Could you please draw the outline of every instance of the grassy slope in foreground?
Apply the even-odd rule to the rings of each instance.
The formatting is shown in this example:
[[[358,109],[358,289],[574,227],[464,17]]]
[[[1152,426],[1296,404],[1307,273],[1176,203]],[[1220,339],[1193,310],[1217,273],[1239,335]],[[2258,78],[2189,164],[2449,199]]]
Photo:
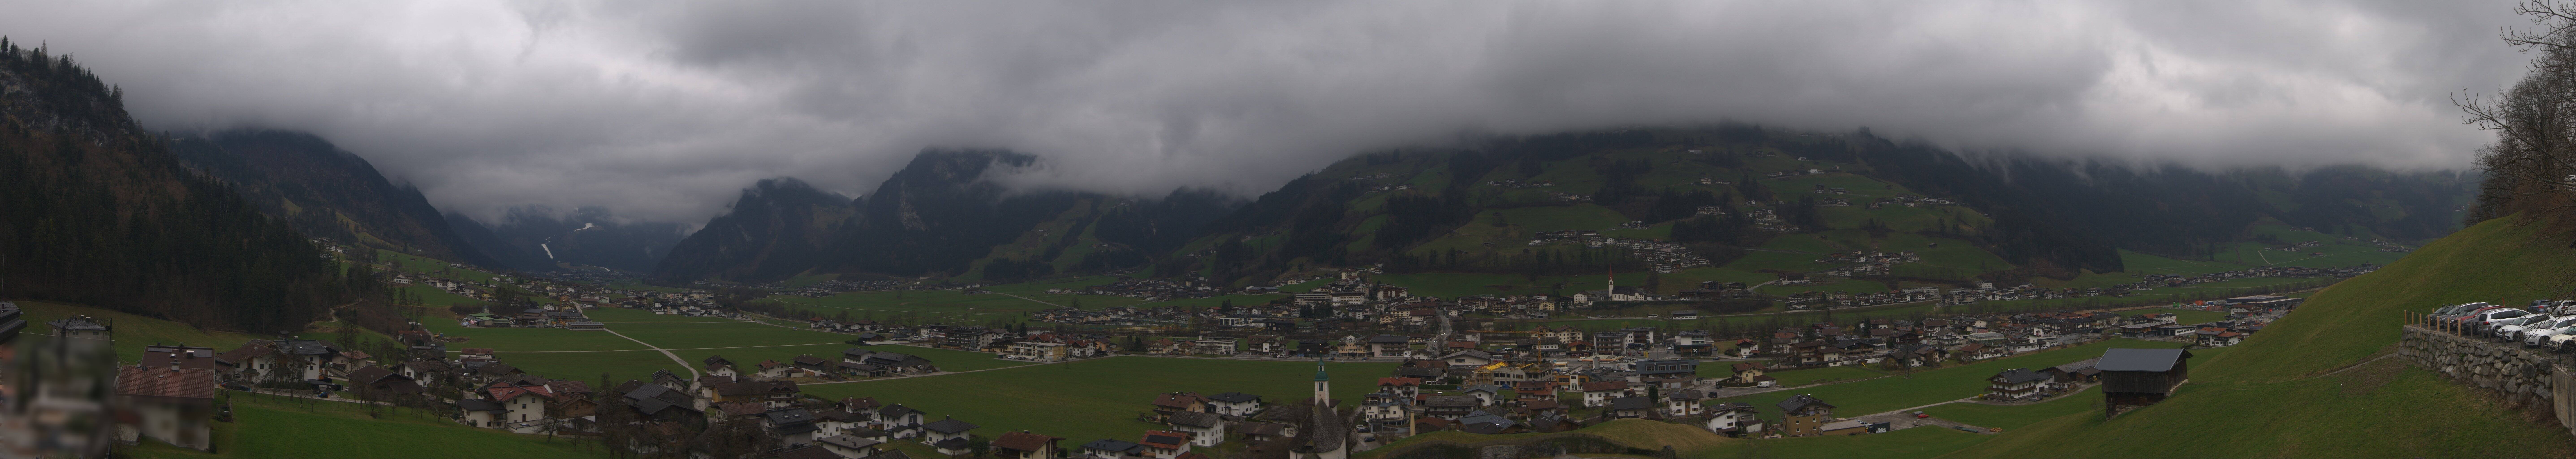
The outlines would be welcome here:
[[[2544,236],[2539,225],[2506,219],[2491,220],[2458,232],[2376,272],[2344,282],[2316,294],[2303,307],[2228,352],[2194,364],[2193,380],[2168,401],[2105,422],[2092,410],[2043,421],[1951,454],[1964,457],[2535,457],[2576,455],[2576,442],[2552,420],[2531,421],[2471,389],[2390,358],[2327,377],[2311,377],[2387,352],[2397,340],[2402,312],[2467,301],[2526,301],[2556,292],[2558,277],[2576,267],[2576,252]]]
[[[1313,361],[1291,359],[1260,361],[1123,356],[1101,359],[1028,366],[973,373],[803,386],[804,393],[831,400],[852,396],[875,397],[880,403],[900,403],[927,412],[933,420],[947,416],[982,426],[979,436],[1024,430],[1068,439],[1067,444],[1076,445],[1105,437],[1131,441],[1146,431],[1163,427],[1135,420],[1159,392],[1192,391],[1207,395],[1237,391],[1262,396],[1267,403],[1282,403],[1307,398],[1314,369]],[[1393,371],[1394,363],[1335,363],[1329,364],[1333,395],[1347,404],[1355,403],[1366,393],[1376,390],[1375,379]],[[876,348],[906,352],[902,346],[880,346]]]
[[[528,458],[601,456],[595,449],[579,441],[464,426],[421,411],[409,409],[390,411],[382,418],[369,418],[359,405],[344,402],[299,400],[226,391],[236,411],[237,423],[214,423],[218,451],[212,454],[151,442],[127,451],[131,457],[175,457],[310,458],[339,457],[432,458],[448,457],[465,458],[503,457]]]
[[[1541,437],[1551,437],[1574,434],[1590,434],[1626,447],[1653,450],[1672,445],[1677,451],[1699,451],[1718,450],[1744,441],[1719,436],[1688,424],[1667,423],[1638,419],[1620,419],[1561,433],[1528,433],[1497,435],[1480,435],[1454,431],[1436,431],[1405,438],[1389,445],[1352,454],[1355,459],[1381,459],[1397,453],[1411,453],[1420,443],[1443,443],[1455,445],[1484,445],[1490,442],[1509,442]]]

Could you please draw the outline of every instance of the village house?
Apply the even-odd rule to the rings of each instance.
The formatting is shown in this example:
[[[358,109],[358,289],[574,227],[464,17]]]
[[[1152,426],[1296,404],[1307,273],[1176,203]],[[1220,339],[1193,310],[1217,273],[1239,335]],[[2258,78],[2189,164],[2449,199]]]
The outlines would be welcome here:
[[[1611,400],[1615,398],[1628,396],[1630,392],[1630,384],[1626,381],[1608,381],[1586,382],[1580,384],[1580,388],[1584,395],[1584,407],[1603,407],[1608,406]]]
[[[925,413],[898,403],[883,407],[875,411],[875,423],[873,428],[887,432],[888,437],[898,439],[914,438],[922,435],[921,428],[925,419]]]
[[[115,392],[119,409],[125,411],[115,428],[115,438],[122,443],[133,444],[144,438],[152,438],[176,446],[204,451],[212,451],[211,429],[207,421],[214,413],[215,375],[210,349],[204,349],[209,356],[199,364],[184,363],[195,349],[177,350],[182,356],[164,359],[168,363],[144,362],[135,366],[118,366]]]
[[[1257,414],[1263,410],[1261,396],[1237,392],[1228,392],[1207,397],[1207,403],[1211,413],[1228,416],[1249,417]]]
[[[1484,405],[1476,397],[1464,395],[1434,395],[1426,397],[1424,401],[1424,415],[1450,420],[1454,420],[1462,418]]]
[[[759,404],[771,409],[792,407],[799,394],[796,382],[784,380],[767,381],[736,377],[708,375],[699,377],[693,386],[701,405],[723,402],[738,402]]]
[[[1212,413],[1189,411],[1171,413],[1167,423],[1173,431],[1188,433],[1192,445],[1200,447],[1212,447],[1224,441],[1228,423],[1222,416]]]
[[[1008,355],[1017,357],[1023,360],[1043,362],[1052,362],[1065,360],[1069,356],[1070,347],[1069,343],[1018,341],[1010,344]]]
[[[1422,382],[1421,378],[1403,377],[1383,377],[1378,379],[1379,385],[1378,392],[1391,394],[1398,398],[1405,400],[1411,400],[1418,395]]]
[[[2044,384],[2053,379],[2048,373],[2030,371],[2025,368],[2015,368],[2000,372],[1988,379],[1990,386],[1986,398],[1997,401],[2020,401],[2038,396]]]
[[[865,459],[877,455],[877,446],[885,443],[884,441],[845,434],[824,437],[816,440],[817,445],[827,451],[841,458],[856,459]]]
[[[1719,404],[1711,408],[1710,415],[1705,422],[1704,427],[1712,432],[1739,437],[1747,437],[1759,435],[1763,431],[1764,423],[1759,417],[1759,412],[1752,404],[1736,402]]]
[[[1367,338],[1370,356],[1381,358],[1405,358],[1411,354],[1410,340],[1404,336],[1382,335]]]
[[[1656,411],[1657,405],[1654,400],[1639,396],[1632,396],[1628,397],[1619,397],[1611,399],[1603,413],[1606,417],[1616,419],[1643,418],[1648,416]]]
[[[1100,439],[1082,445],[1080,455],[1084,457],[1095,459],[1120,459],[1130,456],[1142,456],[1147,454],[1145,447],[1137,443],[1111,439]]]
[[[1702,403],[1705,398],[1699,390],[1691,389],[1682,389],[1669,392],[1664,395],[1663,405],[1663,415],[1670,418],[1691,417],[1707,413],[1707,406]]]
[[[937,449],[940,453],[955,456],[970,453],[970,431],[980,427],[966,422],[956,420],[952,417],[922,425],[921,429],[926,432],[921,442]]]
[[[802,408],[769,409],[761,414],[761,426],[764,432],[779,442],[781,447],[792,448],[813,443],[816,433],[821,429],[815,424],[817,419],[809,410]]]
[[[1209,410],[1207,405],[1208,399],[1195,392],[1175,392],[1159,394],[1151,404],[1151,410],[1154,414],[1156,421],[1169,421],[1170,417],[1176,413],[1187,412],[1205,412]]]
[[[2098,357],[2093,359],[2089,359],[2048,368],[2042,371],[2051,375],[2053,382],[2064,384],[2071,384],[2097,381],[2101,372],[2093,366],[2099,361]]]
[[[1825,420],[1831,418],[1833,406],[1806,394],[1799,394],[1780,402],[1776,405],[1786,416],[1783,426],[1784,435],[1792,437],[1820,435],[1823,431]]]
[[[1175,459],[1183,454],[1188,453],[1192,444],[1187,433],[1168,431],[1147,431],[1138,443],[1143,447],[1146,455],[1159,459]]]
[[[990,445],[994,448],[995,456],[1004,459],[1055,459],[1059,442],[1064,438],[1033,434],[1026,430],[1018,432],[1007,432],[991,441]]]
[[[2193,354],[2181,349],[2146,349],[2112,348],[2106,350],[2094,366],[2101,372],[2102,389],[2106,399],[2106,417],[2115,416],[2124,407],[2144,406],[2158,403],[2170,396],[2179,385],[2188,380],[2187,361]]]

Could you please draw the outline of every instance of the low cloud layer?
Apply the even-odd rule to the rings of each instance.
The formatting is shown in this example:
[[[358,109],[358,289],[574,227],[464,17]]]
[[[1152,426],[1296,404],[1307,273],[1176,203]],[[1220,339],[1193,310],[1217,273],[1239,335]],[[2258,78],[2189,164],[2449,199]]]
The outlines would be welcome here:
[[[2462,167],[2486,135],[2461,123],[2449,99],[2464,90],[2490,93],[2520,76],[2523,57],[2495,39],[2499,28],[2526,24],[2503,2],[1508,2],[495,2],[457,0],[413,2],[17,2],[0,8],[0,34],[70,53],[125,89],[137,118],[160,129],[276,128],[315,131],[423,188],[436,205],[488,218],[515,206],[606,206],[631,219],[700,222],[755,179],[789,175],[845,192],[865,192],[923,147],[1004,147],[1050,158],[1030,184],[1149,195],[1188,185],[1253,194],[1360,150],[1446,141],[1464,133],[1534,133],[1628,125],[1739,121],[1836,132],[1856,127],[1963,148],[2168,160],[2209,167],[2362,163],[2399,167]]]

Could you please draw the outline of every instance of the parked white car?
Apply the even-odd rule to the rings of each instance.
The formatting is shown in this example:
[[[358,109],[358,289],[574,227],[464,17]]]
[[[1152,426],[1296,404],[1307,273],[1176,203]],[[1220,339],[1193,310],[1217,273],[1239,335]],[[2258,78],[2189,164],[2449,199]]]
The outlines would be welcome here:
[[[2554,349],[2565,349],[2573,343],[2576,343],[2576,326],[2572,326],[2553,331],[2549,337],[2543,339],[2542,347]]]
[[[2549,329],[2544,326],[2554,322],[2555,316],[2547,313],[2536,313],[2514,318],[2496,321],[2491,324],[2496,334],[2509,340],[2517,340],[2521,338],[2520,333],[2525,330],[2532,330]]]
[[[2550,338],[2560,334],[2571,333],[2571,330],[2576,330],[2576,317],[2562,317],[2541,325],[2525,330],[2520,339],[2525,346],[2535,347],[2550,343]]]

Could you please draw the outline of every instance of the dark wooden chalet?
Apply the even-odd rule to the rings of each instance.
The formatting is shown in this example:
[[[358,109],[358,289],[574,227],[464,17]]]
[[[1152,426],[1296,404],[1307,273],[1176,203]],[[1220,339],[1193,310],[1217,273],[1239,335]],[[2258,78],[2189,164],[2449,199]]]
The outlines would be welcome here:
[[[2094,368],[2100,372],[2100,378],[2107,403],[2106,417],[2116,415],[2122,406],[2142,406],[2157,403],[2169,396],[2175,388],[2188,379],[2187,360],[2193,355],[2183,349],[2146,349],[2112,348],[2096,361]]]

